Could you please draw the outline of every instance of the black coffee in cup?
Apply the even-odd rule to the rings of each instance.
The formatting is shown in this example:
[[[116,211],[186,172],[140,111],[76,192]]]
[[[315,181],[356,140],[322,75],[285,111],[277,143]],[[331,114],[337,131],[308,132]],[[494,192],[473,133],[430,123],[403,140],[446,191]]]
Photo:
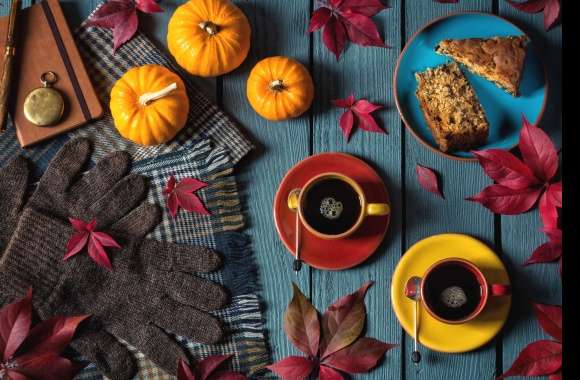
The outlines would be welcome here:
[[[428,276],[424,278],[424,284],[423,295],[425,303],[429,306],[433,313],[443,319],[451,321],[461,321],[474,313],[481,303],[482,297],[482,286],[481,281],[476,274],[467,266],[462,263],[456,262],[450,262],[433,269]]]
[[[347,231],[353,227],[357,222],[361,214],[361,201],[358,194],[350,184],[338,178],[328,177],[330,178],[324,178],[313,184],[305,195],[303,211],[304,217],[307,223],[314,229],[322,234],[331,235],[338,235]]]

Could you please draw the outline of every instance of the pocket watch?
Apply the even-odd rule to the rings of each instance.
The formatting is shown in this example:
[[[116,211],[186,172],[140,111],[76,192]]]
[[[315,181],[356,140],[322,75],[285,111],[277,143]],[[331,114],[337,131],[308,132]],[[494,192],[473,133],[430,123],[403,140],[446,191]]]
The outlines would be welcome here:
[[[60,121],[64,112],[65,104],[62,93],[52,87],[58,80],[57,74],[51,71],[42,74],[40,78],[42,86],[30,92],[25,99],[23,108],[26,119],[35,125],[43,127],[55,125]]]

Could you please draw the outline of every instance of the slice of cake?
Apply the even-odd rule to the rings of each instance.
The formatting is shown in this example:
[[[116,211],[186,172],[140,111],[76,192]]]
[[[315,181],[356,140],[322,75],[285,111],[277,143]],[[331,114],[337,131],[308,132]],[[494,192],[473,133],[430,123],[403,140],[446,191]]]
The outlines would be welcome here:
[[[416,94],[428,126],[440,148],[443,152],[473,149],[485,143],[488,135],[489,125],[482,108],[472,87],[460,69],[457,63],[453,62],[415,74],[418,84]]]
[[[442,40],[434,50],[438,53],[447,56],[466,66],[468,70],[491,81],[511,94],[515,96],[519,95],[519,86],[522,75],[526,53],[526,45],[528,40],[526,36],[511,36],[507,37],[495,37],[486,39],[478,38]]]

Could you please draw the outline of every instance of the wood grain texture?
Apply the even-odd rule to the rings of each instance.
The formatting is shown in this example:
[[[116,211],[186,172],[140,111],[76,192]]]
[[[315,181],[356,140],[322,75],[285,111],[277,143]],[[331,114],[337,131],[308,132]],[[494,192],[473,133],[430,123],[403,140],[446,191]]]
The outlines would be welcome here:
[[[510,320],[504,331],[503,352],[503,371],[507,370],[524,347],[534,340],[551,338],[544,334],[536,320],[531,307],[531,301],[554,304],[561,304],[562,298],[561,280],[557,264],[541,264],[524,267],[520,265],[531,255],[535,248],[548,240],[538,229],[542,226],[537,208],[528,213],[516,216],[502,216],[501,236],[505,261],[508,263],[514,286],[514,305]],[[500,2],[499,14],[516,23],[531,37],[547,69],[549,86],[548,103],[540,127],[546,130],[555,141],[558,149],[561,139],[562,117],[561,99],[562,79],[561,75],[562,63],[562,40],[561,25],[548,32],[544,31],[542,14],[529,15],[515,9],[505,2]]]
[[[494,239],[494,217],[491,213],[477,204],[465,201],[464,198],[477,193],[490,182],[477,164],[450,160],[425,148],[407,131],[405,138],[405,151],[406,237],[407,247],[428,236],[446,232],[464,233],[479,239],[493,247]],[[495,369],[495,345],[491,343],[476,351],[457,355],[444,354],[428,351],[423,348],[423,361],[417,368],[410,360],[406,361],[406,379],[492,379]],[[468,10],[492,11],[492,0],[478,0],[476,1],[463,1],[453,5],[436,3],[431,1],[423,2],[419,8],[414,1],[406,1],[405,18],[405,34],[408,39],[426,23],[435,18],[449,13]],[[417,163],[432,168],[440,174],[445,200],[423,190],[416,179],[415,168]],[[409,358],[412,351],[412,340],[409,336],[406,342],[406,358]]]
[[[258,116],[248,103],[246,96],[246,82],[251,69],[257,61],[269,56],[284,55],[292,57],[307,65],[309,57],[308,36],[301,31],[306,30],[309,10],[309,0],[295,0],[290,8],[286,0],[270,0],[266,1],[237,1],[236,3],[249,18],[252,29],[252,42],[249,56],[239,69],[223,77],[223,107],[240,122],[253,138],[258,147],[238,170],[238,180],[244,196],[243,202],[248,208],[246,215],[255,255],[259,265],[265,305],[265,315],[270,345],[274,360],[299,353],[288,341],[283,331],[283,315],[292,294],[291,282],[296,281],[303,292],[308,296],[310,292],[310,271],[305,265],[297,278],[292,269],[293,260],[278,237],[273,221],[272,206],[276,190],[285,173],[295,164],[308,156],[310,128],[308,115],[285,122],[269,122]]]
[[[401,344],[401,330],[390,304],[390,278],[401,253],[401,136],[400,121],[394,102],[391,82],[395,63],[399,53],[400,30],[398,22],[401,10],[399,1],[388,1],[390,7],[373,18],[386,42],[392,45],[392,49],[365,47],[349,44],[339,60],[323,45],[320,31],[313,34],[313,71],[317,94],[313,110],[313,153],[336,151],[349,153],[361,158],[375,168],[387,186],[392,204],[392,215],[389,229],[383,243],[371,258],[358,267],[344,271],[336,272],[313,270],[313,300],[318,309],[322,311],[338,297],[354,291],[369,279],[376,282],[366,296],[367,317],[367,336],[397,344]],[[382,110],[373,113],[379,123],[389,134],[368,133],[360,129],[354,131],[348,144],[343,136],[338,121],[343,109],[333,107],[329,101],[338,98],[345,98],[351,94],[385,106]],[[361,379],[397,379],[401,377],[401,346],[387,353],[385,360],[379,367],[367,374],[355,376]]]

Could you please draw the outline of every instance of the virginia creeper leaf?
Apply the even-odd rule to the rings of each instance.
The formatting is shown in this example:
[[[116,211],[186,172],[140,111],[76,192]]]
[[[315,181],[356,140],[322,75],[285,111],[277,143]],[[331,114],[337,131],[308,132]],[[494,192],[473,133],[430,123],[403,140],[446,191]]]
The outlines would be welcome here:
[[[551,201],[549,196],[548,191],[545,191],[540,198],[539,205],[539,211],[543,226],[548,229],[558,228],[558,211],[555,205]]]
[[[345,12],[350,12],[360,14],[369,17],[371,17],[377,14],[381,11],[387,8],[382,2],[381,0],[344,0],[341,5],[341,9]]]
[[[158,13],[163,12],[163,9],[159,6],[155,0],[135,0],[135,4],[137,9],[145,13]]]
[[[416,164],[416,174],[419,184],[426,190],[443,198],[445,198],[440,188],[438,177],[436,173],[432,169]]]
[[[519,190],[527,188],[532,185],[541,183],[533,174],[529,167],[511,153],[500,149],[490,149],[481,151],[472,151],[473,155],[477,158],[480,164],[488,176],[499,184],[500,184],[515,190]]]
[[[528,211],[536,202],[542,193],[542,189],[531,188],[520,190],[514,190],[504,186],[494,184],[485,188],[477,195],[467,198],[467,200],[477,202],[489,209],[494,213],[506,215],[513,215],[522,213]]]
[[[560,0],[529,0],[521,2],[512,0],[507,0],[513,7],[521,11],[528,13],[538,13],[542,11],[544,12],[544,26],[545,30],[551,29],[555,24],[559,17],[561,5],[560,4]]]
[[[210,376],[218,367],[233,355],[213,355],[215,356],[210,356],[200,361],[197,365],[195,371],[196,375],[196,379],[201,380],[207,380]]]
[[[313,12],[308,29],[308,33],[310,33],[320,29],[329,22],[329,20],[332,16],[332,12],[327,7],[321,7]]]
[[[192,371],[186,362],[182,359],[180,359],[178,363],[177,374],[177,379],[180,380],[196,380],[194,375]]]
[[[534,303],[533,306],[536,317],[540,324],[543,330],[548,334],[557,340],[561,342],[562,340],[562,307],[558,305],[548,305],[544,304]]]
[[[318,352],[320,337],[320,324],[317,311],[301,292],[297,285],[293,283],[293,297],[285,312],[284,319],[284,329],[288,338],[292,344],[308,356],[316,356]]]
[[[314,369],[314,363],[308,358],[297,356],[289,356],[271,365],[267,366],[267,368],[285,380],[301,380],[307,378]]]
[[[32,301],[32,291],[30,288],[23,299],[3,307],[0,311],[0,362],[5,362],[11,359],[26,338],[30,330],[31,323]]]
[[[323,360],[323,364],[352,374],[368,372],[377,365],[379,361],[387,351],[396,346],[382,342],[372,338],[362,337],[351,345],[341,350],[334,353]]]
[[[500,378],[515,376],[544,376],[552,374],[560,370],[562,363],[562,343],[549,340],[540,340],[535,342],[531,343],[522,350],[508,371],[503,374]]]
[[[330,367],[324,366],[326,365],[321,365],[320,368],[319,376],[319,380],[344,380],[344,378],[340,373],[340,372]]]
[[[519,148],[525,163],[529,167],[536,177],[544,182],[550,181],[554,176],[558,169],[558,153],[548,135],[540,128],[529,123],[523,115],[522,120],[523,125],[520,134]]]
[[[346,30],[348,39],[354,43],[363,46],[389,47],[387,46],[379,34],[376,24],[367,16],[349,11],[341,12],[341,18],[338,19],[343,23]]]
[[[33,356],[38,355],[51,354],[58,355],[63,352],[73,338],[76,331],[80,323],[87,319],[89,315],[82,315],[73,317],[54,317],[38,324],[32,328],[28,336],[22,346],[27,355]]]
[[[81,220],[71,218],[70,221],[75,232],[68,241],[66,247],[67,250],[62,260],[67,260],[76,255],[86,246],[89,257],[99,265],[104,267],[112,272],[112,266],[106,251],[104,247],[110,247],[120,249],[121,247],[111,236],[104,232],[99,231],[95,231],[97,223],[96,218],[87,223]]]
[[[172,217],[175,217],[180,207],[189,212],[195,212],[204,215],[209,215],[211,214],[206,208],[202,201],[195,193],[195,192],[208,186],[208,184],[195,178],[185,178],[178,182],[176,180],[173,176],[170,176],[167,183],[166,187],[163,191],[167,198],[167,206]]]
[[[385,131],[379,127],[375,120],[370,114],[375,111],[383,107],[382,105],[374,104],[364,99],[356,100],[352,94],[345,99],[335,99],[331,101],[334,106],[341,108],[345,108],[346,110],[341,116],[339,120],[339,125],[347,141],[349,140],[355,124],[363,130],[372,132],[385,133]]]
[[[327,308],[322,318],[322,324],[323,338],[321,339],[320,356],[323,359],[337,351],[352,344],[360,335],[364,327],[366,314],[364,298],[369,287],[374,283],[369,281],[355,292],[340,298]]]
[[[338,60],[343,50],[344,50],[347,38],[346,31],[344,26],[335,16],[331,16],[324,27],[322,39],[325,45],[335,56],[337,60]]]

